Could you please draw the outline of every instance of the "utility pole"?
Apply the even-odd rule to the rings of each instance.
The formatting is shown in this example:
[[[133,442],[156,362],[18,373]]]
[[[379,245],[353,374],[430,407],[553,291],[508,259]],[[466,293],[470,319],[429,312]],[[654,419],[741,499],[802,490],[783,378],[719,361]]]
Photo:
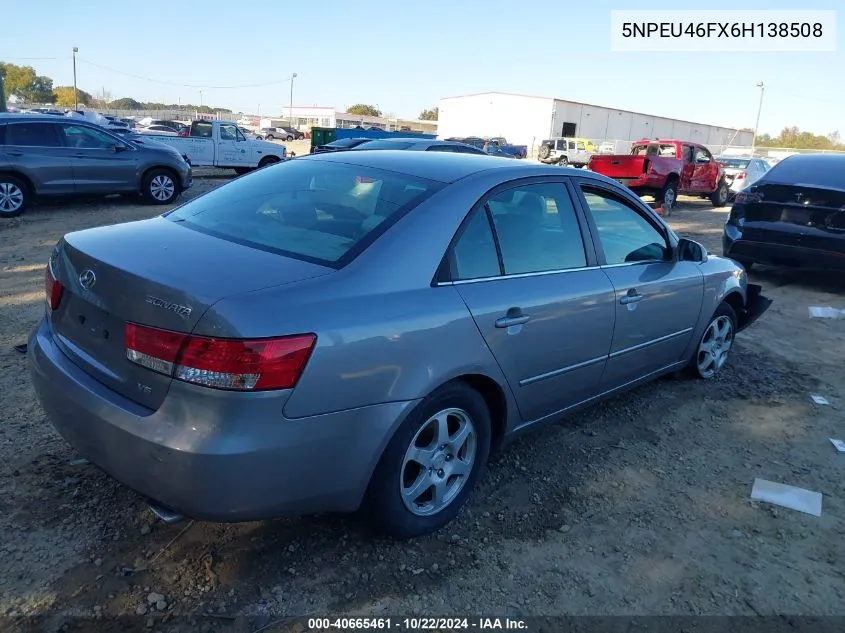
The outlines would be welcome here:
[[[761,113],[764,94],[764,83],[761,81],[756,84],[759,89],[760,87],[760,97],[757,114],[756,121],[753,133],[751,152],[752,157],[754,154],[756,142],[756,138],[758,134],[759,122]]]
[[[294,80],[297,76],[297,72],[293,72],[291,76],[290,81],[290,99],[289,120],[289,124],[291,128],[295,129],[293,118],[293,96]]]
[[[77,82],[76,63],[76,55],[78,51],[78,47],[73,47],[72,51],[73,61],[73,78],[74,100],[74,110],[78,110]]]

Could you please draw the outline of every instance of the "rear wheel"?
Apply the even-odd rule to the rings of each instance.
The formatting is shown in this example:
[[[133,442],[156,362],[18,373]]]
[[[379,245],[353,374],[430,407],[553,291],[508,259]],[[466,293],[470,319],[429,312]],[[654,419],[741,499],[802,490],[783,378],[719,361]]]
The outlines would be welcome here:
[[[274,136],[272,134],[268,134],[267,136],[266,134],[265,140],[270,141],[274,140]]]
[[[722,303],[712,317],[699,342],[695,355],[691,360],[688,369],[699,378],[710,379],[716,376],[722,369],[726,363],[734,340],[737,322],[737,317],[732,307],[726,303]]]
[[[373,475],[368,492],[369,508],[374,525],[382,531],[399,538],[409,538],[430,533],[446,525],[456,517],[484,470],[490,452],[491,424],[489,411],[482,396],[463,382],[455,382],[442,387],[423,400],[401,425],[389,443]]]
[[[14,176],[8,175],[0,175],[0,218],[9,218],[17,216],[25,211],[30,201],[29,187],[20,179]]]
[[[677,200],[677,181],[673,180],[668,181],[659,194],[657,202],[670,207],[675,205]]]
[[[711,194],[710,199],[714,207],[721,207],[725,206],[728,200],[729,189],[727,184],[725,181],[721,181],[715,191]]]
[[[144,178],[142,186],[142,194],[149,203],[160,205],[170,204],[179,196],[179,187],[172,172],[164,169],[152,169]]]
[[[286,138],[287,141],[293,141],[294,139],[295,138],[291,135],[288,135]]]

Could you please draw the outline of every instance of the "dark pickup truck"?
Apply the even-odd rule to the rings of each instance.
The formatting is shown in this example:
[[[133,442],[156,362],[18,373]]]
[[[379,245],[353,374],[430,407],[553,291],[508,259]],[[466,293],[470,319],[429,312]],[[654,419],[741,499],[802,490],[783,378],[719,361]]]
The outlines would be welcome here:
[[[628,155],[592,155],[588,165],[590,170],[612,178],[625,185],[641,196],[653,196],[657,202],[670,206],[674,205],[678,195],[688,195],[709,198],[714,206],[721,207],[727,203],[729,193],[724,169],[707,148],[699,144],[677,140],[642,140],[634,143]]]

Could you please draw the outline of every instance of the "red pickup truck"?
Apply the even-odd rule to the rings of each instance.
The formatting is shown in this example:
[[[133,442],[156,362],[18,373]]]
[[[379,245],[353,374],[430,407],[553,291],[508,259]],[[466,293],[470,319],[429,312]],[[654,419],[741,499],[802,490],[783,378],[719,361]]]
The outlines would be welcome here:
[[[633,143],[630,155],[592,155],[588,169],[614,179],[630,188],[639,195],[653,196],[657,202],[669,205],[675,204],[678,195],[689,195],[709,198],[716,207],[724,206],[727,202],[729,190],[723,166],[717,161],[706,147],[692,142],[673,140],[643,140]]]

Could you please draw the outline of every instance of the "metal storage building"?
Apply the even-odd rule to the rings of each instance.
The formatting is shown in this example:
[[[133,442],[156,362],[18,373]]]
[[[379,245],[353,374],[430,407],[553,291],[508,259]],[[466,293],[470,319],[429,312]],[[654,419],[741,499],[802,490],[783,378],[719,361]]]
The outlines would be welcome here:
[[[596,143],[616,141],[616,151],[627,152],[630,142],[645,138],[674,138],[701,143],[717,153],[727,146],[751,146],[753,133],[730,128],[680,120],[553,98],[500,92],[486,92],[459,96],[442,98],[439,103],[438,136],[442,138],[474,136],[503,136],[510,142],[536,148],[545,139],[563,136],[588,138]]]

